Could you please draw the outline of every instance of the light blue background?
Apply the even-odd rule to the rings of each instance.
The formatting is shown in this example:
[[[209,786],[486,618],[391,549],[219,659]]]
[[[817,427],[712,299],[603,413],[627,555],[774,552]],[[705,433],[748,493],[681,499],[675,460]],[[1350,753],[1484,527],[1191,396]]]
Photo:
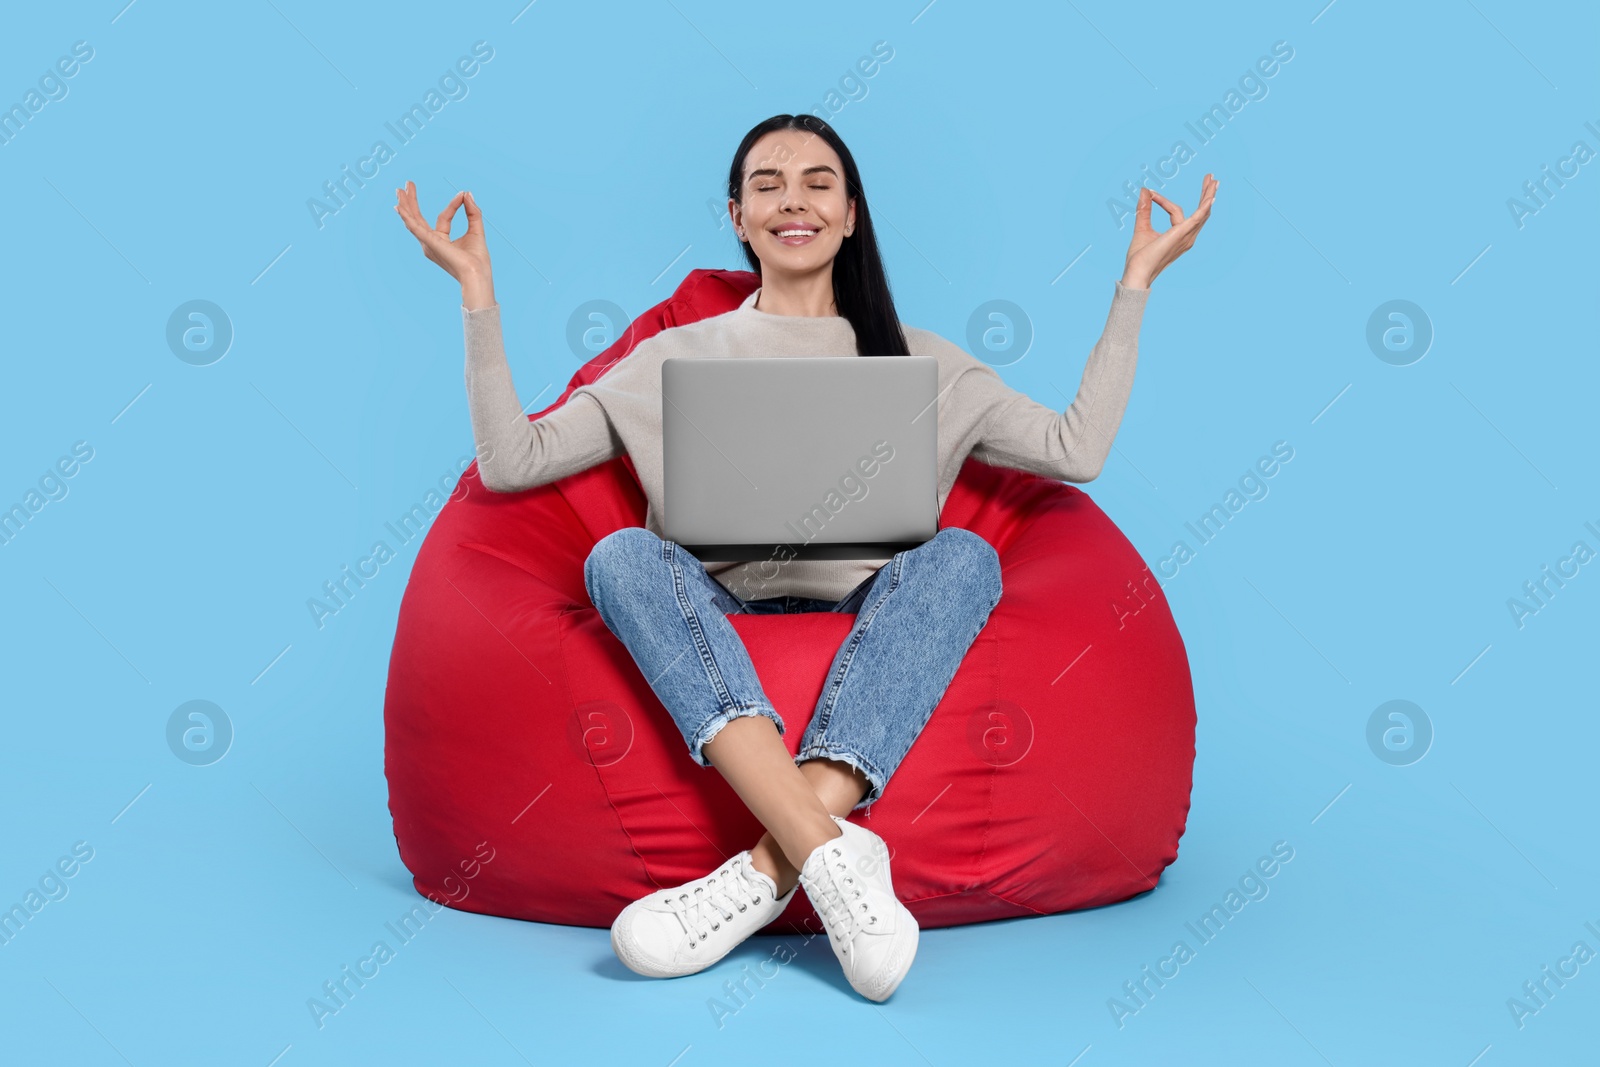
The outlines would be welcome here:
[[[87,1064],[712,1063],[839,1055],[878,1064],[1048,1063],[1509,1064],[1592,1062],[1600,1013],[1600,963],[1590,963],[1519,1030],[1505,1003],[1600,924],[1595,834],[1597,563],[1590,563],[1519,629],[1506,603],[1600,524],[1594,441],[1597,162],[1590,163],[1519,229],[1506,203],[1600,124],[1593,6],[1507,3],[1043,5],[650,2],[344,6],[285,0],[224,6],[111,1],[8,11],[0,46],[0,102],[15,102],[80,39],[95,55],[0,153],[5,226],[0,505],[18,501],[80,439],[95,455],[0,553],[4,624],[0,905],[18,900],[78,840],[95,855],[0,953],[0,1028],[10,1061]],[[720,207],[728,160],[744,130],[772,113],[814,109],[877,40],[895,54],[832,119],[861,164],[902,318],[963,343],[972,309],[1005,298],[1027,310],[1034,347],[1001,371],[1012,386],[1061,408],[1102,325],[1127,242],[1105,202],[1156,160],[1278,40],[1294,55],[1164,191],[1192,208],[1205,172],[1221,179],[1215,210],[1195,249],[1155,281],[1144,320],[1137,384],[1111,460],[1089,492],[1154,566],[1277,440],[1295,452],[1267,487],[1164,585],[1190,652],[1200,718],[1193,809],[1178,861],[1144,898],[1083,913],[928,932],[904,988],[885,1006],[852,995],[825,944],[811,943],[720,1030],[706,1000],[774,948],[763,938],[707,973],[669,983],[636,979],[613,958],[605,932],[443,912],[320,1031],[305,1004],[418,901],[394,847],[382,768],[382,698],[394,623],[416,540],[319,631],[305,603],[471,452],[456,286],[425,258],[392,210],[393,187],[415,179],[428,218],[463,184],[485,208],[513,370],[524,402],[545,407],[581,362],[565,341],[569,314],[597,298],[639,314],[695,267],[743,267]],[[1119,1030],[1106,1005],[1279,840],[1296,850],[1269,888]],[[494,58],[321,229],[305,206],[480,39]],[[226,357],[202,368],[178,360],[164,341],[169,314],[194,298],[220,304],[236,332]],[[192,698],[220,704],[237,734],[220,763],[187,766],[166,746],[167,717]],[[1391,698],[1419,704],[1436,734],[1420,762],[1392,767],[1367,747],[1367,717]],[[1368,315],[1393,298],[1421,305],[1436,335],[1421,361],[1394,367],[1366,346]]]

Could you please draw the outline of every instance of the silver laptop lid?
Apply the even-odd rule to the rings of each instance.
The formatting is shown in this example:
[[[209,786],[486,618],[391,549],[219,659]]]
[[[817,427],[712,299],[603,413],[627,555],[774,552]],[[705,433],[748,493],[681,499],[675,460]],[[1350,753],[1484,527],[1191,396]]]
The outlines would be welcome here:
[[[664,457],[664,534],[705,561],[771,559],[874,559],[925,543],[937,533],[937,360],[932,356],[850,357],[671,357],[662,362],[662,422]]]

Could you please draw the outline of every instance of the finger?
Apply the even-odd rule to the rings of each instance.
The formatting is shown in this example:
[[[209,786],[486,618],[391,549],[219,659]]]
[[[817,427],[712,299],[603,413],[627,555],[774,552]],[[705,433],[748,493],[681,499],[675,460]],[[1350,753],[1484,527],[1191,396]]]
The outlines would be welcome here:
[[[416,187],[413,181],[408,180],[405,184],[403,192],[409,211],[417,223],[424,226],[426,225],[421,213]]]
[[[408,181],[405,186],[396,189],[396,205],[403,217],[410,221],[422,222],[417,206],[413,185]]]
[[[414,206],[407,198],[403,189],[397,187],[395,209],[411,232],[417,234],[421,219],[417,218]]]
[[[397,198],[396,209],[409,230],[420,239],[429,231],[417,211],[414,200],[407,197],[403,190],[397,190]]]
[[[1151,201],[1150,196],[1152,191],[1147,187],[1142,186],[1136,210],[1136,233],[1154,230],[1151,224]]]
[[[1179,244],[1180,253],[1193,247],[1209,213],[1209,208],[1204,212],[1197,212],[1187,223]]]
[[[464,196],[464,192],[458,192],[449,202],[443,211],[438,215],[435,229],[443,235],[448,238],[450,233],[453,217]]]
[[[470,191],[465,193],[465,204],[468,223],[468,232],[482,236],[483,229],[482,213],[475,201]]]
[[[1174,225],[1182,223],[1185,217],[1183,210],[1175,203],[1158,193],[1151,190],[1151,196],[1163,209],[1168,215]]]
[[[1203,180],[1201,201],[1195,212],[1180,223],[1175,223],[1173,229],[1180,229],[1183,234],[1179,248],[1181,253],[1191,247],[1199,230],[1209,216],[1214,199],[1217,183],[1213,176],[1208,173]]]
[[[427,226],[417,209],[414,198],[409,198],[402,195],[400,202],[396,204],[396,209],[407,228],[422,244],[426,252],[433,241],[437,240],[438,234]]]
[[[421,220],[402,214],[402,218],[408,229],[419,242],[424,253],[431,255],[435,243],[441,240],[438,234],[432,230]]]

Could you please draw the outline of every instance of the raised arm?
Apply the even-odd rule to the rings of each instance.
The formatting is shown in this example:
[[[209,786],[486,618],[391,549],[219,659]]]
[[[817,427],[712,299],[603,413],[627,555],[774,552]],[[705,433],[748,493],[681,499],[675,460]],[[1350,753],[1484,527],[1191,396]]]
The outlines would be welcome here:
[[[429,258],[461,283],[465,355],[465,380],[482,484],[493,491],[514,492],[543,485],[621,455],[625,449],[598,400],[586,393],[574,392],[562,406],[533,421],[522,412],[507,362],[481,212],[469,191],[457,192],[431,228],[421,216],[414,184],[408,181],[404,189],[397,189],[395,209]],[[449,238],[453,217],[460,206],[465,206],[468,222],[466,234],[454,241]]]
[[[599,401],[587,392],[574,392],[563,405],[537,419],[529,421],[519,404],[504,350],[498,304],[473,310],[462,304],[466,356],[465,379],[471,421],[477,450],[480,477],[487,488],[499,492],[515,492],[552,482],[623,454],[625,449]]]
[[[983,462],[1073,482],[1087,482],[1100,474],[1128,402],[1137,361],[1138,334],[1151,283],[1166,267],[1192,247],[1200,230],[1209,217],[1218,185],[1211,173],[1203,178],[1200,202],[1192,215],[1186,216],[1180,206],[1148,188],[1142,188],[1122,279],[1117,283],[1105,329],[1088,357],[1078,389],[1064,413],[1008,388],[993,369],[980,363],[961,375],[956,386],[969,394],[962,399],[980,411],[978,438],[970,454]],[[1171,223],[1165,231],[1157,232],[1151,222],[1152,202],[1160,205]]]
[[[1130,395],[1136,366],[1138,334],[1149,289],[1130,289],[1118,281],[1104,331],[1090,353],[1075,396],[1063,413],[1009,387],[992,368],[979,362],[956,379],[961,405],[980,412],[977,440],[970,454],[979,461],[1066,481],[1087,482],[1098,476],[1110,451]]]

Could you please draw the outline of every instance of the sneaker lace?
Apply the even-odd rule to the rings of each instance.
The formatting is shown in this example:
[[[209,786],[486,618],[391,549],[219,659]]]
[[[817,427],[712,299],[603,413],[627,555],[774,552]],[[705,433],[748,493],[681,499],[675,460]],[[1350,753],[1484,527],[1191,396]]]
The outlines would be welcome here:
[[[877,924],[878,918],[865,895],[865,886],[850,871],[841,848],[836,845],[828,845],[823,871],[825,876],[817,886],[820,899],[812,901],[820,904],[826,926],[842,944],[842,951],[847,953],[862,925]]]
[[[668,899],[667,904],[682,924],[685,932],[690,938],[690,948],[707,939],[709,933],[720,929],[721,921],[731,921],[735,912],[744,912],[753,904],[759,904],[762,899],[762,889],[746,877],[741,863],[733,862],[722,867],[701,886],[696,886],[692,893],[682,892]]]

